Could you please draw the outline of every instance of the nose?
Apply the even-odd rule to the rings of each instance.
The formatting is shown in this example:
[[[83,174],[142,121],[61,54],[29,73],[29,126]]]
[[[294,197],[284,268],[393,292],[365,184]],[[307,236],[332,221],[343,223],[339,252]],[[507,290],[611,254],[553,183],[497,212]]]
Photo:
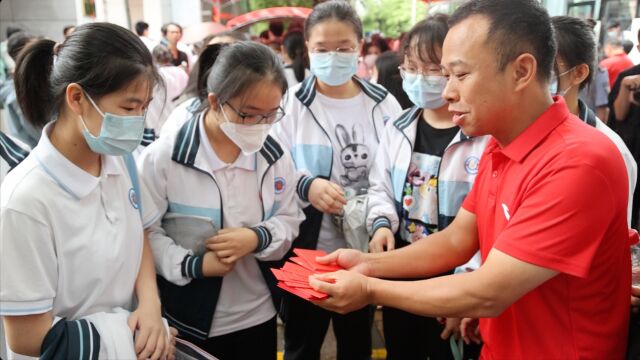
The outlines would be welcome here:
[[[459,95],[454,83],[454,78],[450,76],[447,80],[447,82],[442,94],[442,97],[449,103],[453,103],[458,101],[459,99]]]

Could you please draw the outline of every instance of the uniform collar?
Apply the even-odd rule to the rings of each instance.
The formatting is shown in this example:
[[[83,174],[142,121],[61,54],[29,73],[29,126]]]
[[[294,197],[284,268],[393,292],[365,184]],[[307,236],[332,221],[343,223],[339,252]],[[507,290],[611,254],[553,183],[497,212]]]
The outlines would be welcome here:
[[[517,162],[521,162],[530,152],[560,124],[564,121],[571,115],[567,106],[563,98],[559,96],[553,97],[554,103],[538,118],[501,151],[504,155]]]
[[[231,164],[224,163],[217,155],[209,142],[204,125],[204,116],[199,117],[199,130],[200,142],[202,145],[208,161],[210,165],[211,171],[216,171],[227,168],[239,168],[251,171],[255,171],[256,167],[255,154],[247,155],[241,152],[235,161]]]
[[[33,152],[44,171],[56,181],[60,187],[75,198],[79,199],[83,198],[93,191],[100,182],[100,177],[95,177],[74,164],[57,150],[50,141],[49,136],[54,126],[55,122],[51,122],[44,127],[42,135],[38,143]],[[113,156],[101,155],[102,167],[102,175],[118,175],[121,173]]]
[[[316,95],[316,76],[311,75],[302,82],[300,88],[296,91],[295,95],[306,107],[310,107],[314,100]],[[370,83],[354,75],[353,79],[363,92],[377,104],[381,103],[386,98],[388,91],[380,86]]]
[[[578,113],[580,120],[581,120],[591,126],[595,127],[596,125],[596,120],[597,116],[596,115],[582,100],[578,99]]]
[[[215,169],[209,169],[211,163],[204,160],[200,151],[201,143],[208,143],[208,139],[204,135],[205,141],[201,141],[202,137],[200,129],[203,126],[202,123],[206,110],[194,116],[183,125],[176,134],[172,155],[172,160],[180,164],[190,167],[194,167],[203,170],[209,170],[213,171]],[[273,137],[268,135],[259,153],[268,165],[272,165],[285,154],[282,148]],[[253,161],[252,169],[255,169],[255,157],[250,157]]]

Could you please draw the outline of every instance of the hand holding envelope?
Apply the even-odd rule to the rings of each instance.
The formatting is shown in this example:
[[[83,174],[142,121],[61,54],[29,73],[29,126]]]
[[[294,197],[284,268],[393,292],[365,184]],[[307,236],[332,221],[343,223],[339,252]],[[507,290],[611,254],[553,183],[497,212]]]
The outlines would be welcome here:
[[[297,257],[293,257],[280,269],[270,269],[279,281],[278,286],[283,289],[306,300],[315,301],[328,298],[327,294],[314,290],[309,284],[310,276],[317,273],[321,273],[334,272],[342,268],[334,264],[321,264],[316,261],[316,257],[327,255],[323,251],[303,249],[295,249],[293,250]]]
[[[299,249],[294,249],[294,253],[299,256],[290,259],[282,269],[271,269],[280,281],[279,286],[285,290],[312,302],[319,306],[329,310],[344,314],[365,307],[370,301],[368,288],[371,278],[367,277],[370,273],[370,266],[366,260],[366,254],[352,249],[341,249],[327,255],[323,251]]]

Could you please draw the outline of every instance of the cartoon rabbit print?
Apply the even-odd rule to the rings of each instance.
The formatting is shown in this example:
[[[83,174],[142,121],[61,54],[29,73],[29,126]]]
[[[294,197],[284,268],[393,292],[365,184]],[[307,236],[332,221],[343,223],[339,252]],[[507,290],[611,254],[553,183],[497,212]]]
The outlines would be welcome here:
[[[357,193],[366,192],[369,186],[368,175],[368,162],[371,155],[369,149],[364,143],[362,126],[359,124],[353,124],[351,135],[343,125],[337,125],[335,133],[336,137],[341,148],[340,158],[345,171],[344,175],[340,176],[341,183],[345,187],[353,188]]]

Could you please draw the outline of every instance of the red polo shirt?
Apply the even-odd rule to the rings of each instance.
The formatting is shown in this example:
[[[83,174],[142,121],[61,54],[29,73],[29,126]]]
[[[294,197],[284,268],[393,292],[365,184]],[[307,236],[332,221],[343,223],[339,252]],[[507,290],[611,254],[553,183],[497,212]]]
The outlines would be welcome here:
[[[522,261],[558,271],[558,275],[533,290],[514,303],[496,318],[481,319],[481,333],[485,343],[482,353],[483,359],[622,359],[625,353],[630,301],[630,253],[626,218],[627,200],[627,176],[624,163],[614,144],[605,136],[570,113],[562,98],[557,98],[549,108],[508,146],[501,148],[493,138],[488,144],[472,189],[462,206],[477,216],[480,248],[484,262],[493,247]]]
[[[625,53],[621,53],[604,59],[600,62],[600,66],[607,69],[609,77],[610,88],[613,88],[614,83],[618,76],[621,72],[630,68],[634,66],[633,62],[630,59]]]

